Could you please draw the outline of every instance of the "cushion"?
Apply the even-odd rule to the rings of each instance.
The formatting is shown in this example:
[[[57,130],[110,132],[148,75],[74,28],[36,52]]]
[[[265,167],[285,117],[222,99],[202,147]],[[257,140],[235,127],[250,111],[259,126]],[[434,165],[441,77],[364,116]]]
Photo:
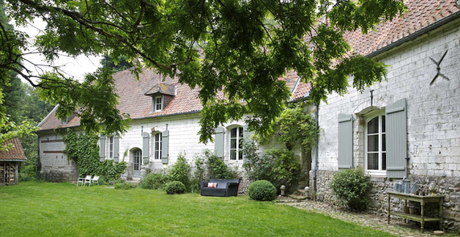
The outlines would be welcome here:
[[[211,188],[217,188],[217,183],[208,183],[208,186],[206,187]]]

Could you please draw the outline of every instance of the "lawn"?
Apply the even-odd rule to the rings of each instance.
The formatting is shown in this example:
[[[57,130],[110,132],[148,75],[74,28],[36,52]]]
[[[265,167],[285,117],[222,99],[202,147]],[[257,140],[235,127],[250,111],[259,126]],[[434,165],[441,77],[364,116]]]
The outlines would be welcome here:
[[[22,182],[18,185],[0,187],[0,236],[167,236],[320,236],[391,236],[391,235],[321,215],[300,210],[292,207],[276,205],[272,202],[259,202],[251,200],[246,196],[222,198],[214,197],[202,197],[198,194],[166,195],[164,191],[136,189],[132,190],[115,190],[106,186],[80,187],[67,183],[54,183]]]

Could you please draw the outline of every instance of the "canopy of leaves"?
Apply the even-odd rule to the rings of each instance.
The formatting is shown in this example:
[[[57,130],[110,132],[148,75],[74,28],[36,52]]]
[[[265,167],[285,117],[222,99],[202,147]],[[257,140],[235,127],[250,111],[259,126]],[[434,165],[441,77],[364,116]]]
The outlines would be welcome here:
[[[104,55],[102,59],[100,61],[100,65],[101,63],[102,67],[108,67],[113,73],[125,70],[130,68],[134,66],[131,62],[126,61],[126,57],[122,55],[117,59],[116,60],[112,59],[109,55]]]
[[[40,18],[47,22],[45,34],[37,38],[34,44],[49,61],[58,59],[59,51],[74,56],[83,54],[90,55],[109,54],[113,59],[124,55],[128,61],[136,61],[133,73],[140,73],[143,66],[152,67],[164,75],[178,76],[181,83],[187,83],[191,88],[200,87],[199,97],[203,105],[200,134],[202,143],[212,139],[214,128],[230,119],[242,119],[244,114],[253,115],[245,119],[250,129],[262,134],[268,131],[270,125],[284,108],[284,103],[289,97],[289,90],[283,81],[277,80],[288,70],[295,70],[304,82],[312,81],[315,89],[311,94],[312,99],[318,102],[331,92],[345,93],[348,85],[347,76],[354,75],[354,87],[360,90],[376,81],[380,81],[385,73],[385,66],[360,55],[349,55],[350,47],[342,35],[347,31],[361,30],[366,33],[382,20],[390,20],[405,10],[403,0],[314,0],[292,1],[269,0],[253,1],[218,0],[214,1],[198,0],[176,0],[172,1],[158,0],[84,0],[67,1],[55,0],[8,0],[8,14],[20,25],[34,18]],[[83,124],[88,130],[101,129],[96,123],[104,123],[109,133],[116,131],[123,132],[128,124],[118,121],[126,118],[116,110],[117,99],[114,95],[112,78],[105,73],[97,73],[81,83],[54,72],[42,75],[31,75],[31,71],[17,72],[27,79],[35,76],[39,78],[35,86],[45,89],[41,96],[51,98],[60,104],[58,115],[62,118],[79,109]],[[24,34],[2,30],[2,46],[0,50],[0,68],[13,70],[11,63],[19,63],[22,53],[28,46],[24,40]],[[101,97],[96,99],[86,99],[87,92]]]

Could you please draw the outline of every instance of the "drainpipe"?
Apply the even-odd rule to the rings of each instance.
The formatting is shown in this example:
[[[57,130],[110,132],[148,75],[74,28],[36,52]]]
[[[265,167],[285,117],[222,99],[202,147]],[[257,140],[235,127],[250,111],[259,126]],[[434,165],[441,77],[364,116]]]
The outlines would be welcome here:
[[[41,179],[40,174],[41,169],[40,154],[40,137],[38,133],[37,134],[37,153],[36,170],[36,175],[37,179]]]
[[[315,201],[316,201],[317,185],[317,180],[318,160],[318,133],[317,135],[318,127],[318,123],[319,113],[318,115],[319,106],[320,105],[315,102],[314,101],[315,111],[315,132],[316,130],[315,137],[315,154],[314,161],[313,180],[313,195],[312,195]],[[311,87],[313,90],[313,85],[311,81],[310,82]]]

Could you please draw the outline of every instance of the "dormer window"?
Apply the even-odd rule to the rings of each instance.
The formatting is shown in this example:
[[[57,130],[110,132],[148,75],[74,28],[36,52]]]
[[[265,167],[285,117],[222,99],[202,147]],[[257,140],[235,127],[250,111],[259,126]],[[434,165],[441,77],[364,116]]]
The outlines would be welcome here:
[[[152,97],[152,109],[151,113],[163,111],[173,99],[176,95],[176,86],[173,84],[170,84],[160,83],[155,85],[144,94],[148,96]]]
[[[163,96],[157,96],[153,98],[154,100],[153,104],[154,106],[153,111],[155,112],[162,111],[163,109]]]

